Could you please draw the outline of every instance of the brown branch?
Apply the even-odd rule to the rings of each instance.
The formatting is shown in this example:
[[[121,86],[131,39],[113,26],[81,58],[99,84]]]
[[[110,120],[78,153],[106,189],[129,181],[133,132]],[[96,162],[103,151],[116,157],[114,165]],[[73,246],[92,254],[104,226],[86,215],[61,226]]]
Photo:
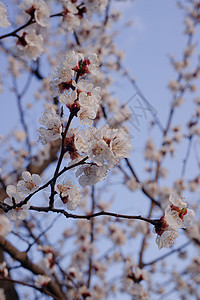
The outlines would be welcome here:
[[[0,237],[0,248],[1,248],[6,252],[14,259],[20,262],[23,267],[29,270],[33,273],[37,275],[41,274],[42,275],[47,275],[38,265],[33,263],[28,257],[27,253],[25,252],[21,252],[11,244],[11,243],[1,236]],[[61,299],[64,300],[65,298],[62,293],[58,285],[51,281],[48,285],[47,287],[51,293],[58,297],[61,300]]]
[[[17,280],[14,280],[10,278],[6,277],[1,277],[0,275],[0,281],[6,281],[16,284],[20,284],[28,287],[33,288],[41,292],[41,293],[45,293],[46,295],[50,296],[54,299],[56,300],[60,300],[61,299],[57,297],[49,292],[47,289],[43,288],[36,287],[35,285],[29,284],[28,283]]]
[[[56,177],[56,179],[61,175],[68,170],[69,170],[77,166],[84,164],[85,162],[88,158],[88,156],[83,159],[75,164],[68,167],[64,167],[61,171],[46,183],[38,189],[38,190],[31,194],[27,196],[24,200],[19,203],[14,205],[15,206],[5,206],[2,204],[0,204],[0,208],[1,208],[5,211],[3,212],[8,212],[8,211],[17,207],[21,207],[27,203],[33,196],[34,195],[45,188],[49,186],[48,185],[52,184],[53,181]]]
[[[186,247],[191,243],[189,242],[191,241],[187,242],[181,246],[159,257],[158,258],[151,261],[147,263],[143,263],[143,267],[145,267],[153,264],[161,260],[162,260],[167,257],[170,256],[175,253],[182,250],[182,249]]]
[[[53,178],[50,184],[51,186],[51,194],[49,198],[50,199],[49,204],[50,207],[53,207],[54,203],[54,194],[55,194],[54,190],[57,177],[62,161],[65,153],[65,139],[69,128],[73,118],[75,115],[72,113],[70,113],[68,121],[66,126],[64,132],[62,132],[62,136],[61,149],[60,155],[58,160],[56,168],[54,174]]]
[[[109,18],[109,12],[111,4],[111,0],[108,0],[107,6],[106,7],[105,14],[104,27],[106,26]]]
[[[17,36],[17,32],[18,32],[23,29],[31,25],[32,24],[36,23],[36,21],[32,16],[28,21],[28,22],[18,28],[11,32],[7,34],[0,36],[0,40],[5,38],[13,36],[15,37]],[[50,16],[50,18],[58,16],[63,16],[63,15],[62,11],[61,13],[54,14]]]
[[[15,36],[16,38],[16,33],[21,30],[36,22],[35,19],[34,21],[32,17],[28,20],[29,21],[15,30],[7,34],[0,36],[0,40],[8,37]]]
[[[161,204],[153,198],[149,192],[143,187],[141,189],[146,196],[150,199],[151,199],[152,203],[153,203],[161,208]],[[132,166],[127,158],[125,158],[125,160],[131,172],[135,178],[136,182],[141,184],[141,183],[134,170]]]
[[[193,136],[189,136],[191,137],[188,137],[188,146],[186,152],[185,159],[184,157],[183,164],[181,174],[182,179],[183,178],[185,174],[187,164],[189,157],[191,151],[192,141]]]
[[[93,264],[92,259],[93,261],[92,256],[92,251],[89,256],[89,263],[88,274],[88,278],[87,287],[90,288],[91,277],[92,273],[92,262]],[[92,246],[94,239],[94,219],[92,218],[90,226],[90,242]],[[92,200],[92,205],[91,214],[94,214],[95,204],[95,195],[94,193],[95,189],[93,185],[92,188],[91,196]]]
[[[18,89],[17,82],[16,78],[13,76],[13,80],[14,90],[17,100],[17,104],[20,118],[21,123],[24,130],[26,134],[26,142],[27,148],[29,152],[29,157],[30,159],[31,151],[31,145],[29,137],[28,128],[28,127],[25,121],[24,112],[22,106],[22,98],[27,91],[29,87],[33,75],[31,72],[28,76],[27,82],[25,84],[23,89],[21,93],[19,93]]]
[[[171,105],[170,111],[166,127],[163,133],[163,140],[167,135],[168,131],[169,131],[172,120],[174,114],[175,108],[174,103],[176,99],[182,97],[185,91],[186,91],[186,87],[190,85],[187,84],[185,87],[180,90],[180,95],[177,96],[177,95],[178,94],[174,95],[172,104]],[[157,163],[155,179],[155,183],[156,181],[157,183],[159,176],[161,164],[165,156],[166,155],[163,155],[163,159]],[[191,45],[192,41],[193,34],[189,34],[188,37],[187,46]],[[183,77],[182,73],[179,72],[177,80],[178,83],[180,83]],[[187,58],[186,55],[184,52],[183,60],[184,62]],[[163,144],[163,141],[162,142]]]
[[[145,248],[147,235],[149,233],[145,234],[144,235],[142,242],[141,247],[139,254],[139,262],[138,264],[141,269],[144,266],[143,261],[143,256]],[[152,214],[154,206],[155,206],[153,202],[152,201],[148,216],[148,218],[150,218]]]
[[[156,223],[160,220],[158,219],[150,219],[140,216],[127,215],[114,213],[112,212],[102,211],[86,215],[80,215],[72,214],[67,212],[63,209],[59,209],[47,207],[42,207],[30,206],[30,208],[28,209],[33,210],[39,212],[47,212],[45,213],[51,212],[63,214],[66,218],[81,219],[85,219],[89,220],[96,217],[101,216],[109,216],[117,218],[132,219],[141,220],[149,223],[153,225],[158,224]]]

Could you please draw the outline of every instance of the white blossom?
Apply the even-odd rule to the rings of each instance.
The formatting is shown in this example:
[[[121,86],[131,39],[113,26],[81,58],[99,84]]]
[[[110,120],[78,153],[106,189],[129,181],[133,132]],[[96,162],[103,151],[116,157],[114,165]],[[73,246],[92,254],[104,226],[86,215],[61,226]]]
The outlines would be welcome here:
[[[7,11],[5,7],[1,1],[0,3],[0,27],[6,28],[6,27],[10,26],[10,23],[7,17]]]
[[[88,66],[88,70],[89,70],[91,74],[96,75],[97,75],[99,66],[99,61],[97,55],[94,53],[93,53],[89,55],[88,58],[89,62]]]
[[[31,176],[30,172],[26,171],[24,171],[23,173],[22,171],[22,176],[23,180],[20,180],[17,184],[17,190],[24,193],[25,194],[29,194],[33,193],[38,190],[41,183],[41,177],[37,174],[32,174]]]
[[[109,168],[108,165],[99,166],[95,165],[84,165],[79,167],[76,173],[76,176],[80,178],[78,180],[80,185],[84,187],[85,186],[92,186],[101,181],[101,179],[105,177]]]
[[[122,129],[113,129],[106,125],[101,126],[103,127],[95,128],[89,128],[82,132],[77,133],[75,139],[75,145],[78,151],[83,153],[85,152],[94,163],[102,166],[105,162],[112,166],[116,163],[120,161],[124,157],[129,157],[130,152],[132,148],[128,134]]]
[[[41,124],[48,128],[40,127],[38,131],[40,135],[39,138],[43,144],[45,144],[50,141],[56,140],[59,138],[61,138],[61,134],[62,130],[61,121],[60,117],[56,114],[56,111],[52,108],[50,109],[48,109],[44,114],[43,112],[43,117],[39,119],[40,124]]]
[[[125,182],[127,186],[131,191],[135,191],[142,186],[141,185],[141,184],[137,182],[134,176],[133,176],[130,178]]]
[[[83,124],[90,126],[93,124],[93,121],[96,117],[99,106],[100,94],[99,96],[100,89],[101,88],[97,87],[87,93],[85,92],[81,92],[79,95],[79,101],[80,109],[77,114],[77,116],[79,119],[79,120],[83,122]]]
[[[10,233],[11,229],[10,221],[9,220],[5,215],[1,214],[0,217],[0,235],[4,237],[5,237]]]
[[[168,224],[173,227],[176,228],[185,228],[191,226],[194,220],[195,214],[193,210],[187,208],[187,203],[183,202],[183,197],[175,194],[171,194],[169,198],[169,200],[171,203],[165,210],[165,218]]]
[[[66,91],[59,96],[59,101],[63,104],[67,104],[65,105],[71,107],[74,103],[76,99],[77,101],[77,91],[75,90],[73,91],[70,93],[69,93]]]
[[[155,229],[154,232],[158,234],[157,238],[156,239],[156,243],[158,244],[158,248],[160,249],[164,247],[170,247],[174,244],[175,240],[178,236],[178,229],[181,228],[185,228],[191,226],[194,220],[195,214],[193,210],[187,208],[187,204],[181,200],[184,198],[173,193],[171,193],[169,199],[172,205],[168,205],[166,209],[165,210],[165,215],[160,218],[159,222],[155,225]]]
[[[178,231],[176,229],[170,228],[172,229],[165,230],[161,235],[157,235],[156,240],[156,242],[158,245],[159,250],[163,248],[164,247],[169,247],[173,246],[173,245],[175,241],[178,236]]]
[[[49,84],[50,84],[50,88],[53,95],[53,97],[55,97],[62,94],[62,93],[65,89],[69,89],[70,86],[72,82],[72,79],[74,75],[74,71],[65,63],[63,65],[59,66],[54,70],[52,74],[52,78]],[[62,103],[65,103],[61,101],[59,101]]]
[[[42,275],[38,275],[36,281],[35,280],[35,285],[40,288],[46,286],[51,280],[52,279],[48,276]]]
[[[64,65],[70,67],[68,68],[75,69],[73,68],[78,67],[78,65],[79,61],[83,61],[84,60],[84,56],[80,53],[76,53],[75,51],[70,51],[70,52],[66,54],[66,60],[64,61]]]
[[[16,186],[10,185],[9,185],[6,190],[7,195],[8,193],[9,198],[4,199],[4,203],[10,206],[13,206],[13,204],[18,204],[24,200],[24,196],[22,192],[18,192],[15,187]],[[29,206],[30,208],[30,204],[28,201],[28,203],[23,205],[19,207],[14,208],[10,210],[6,213],[9,219],[10,218],[12,220],[17,220],[15,219],[23,220],[27,218],[29,214],[28,212]],[[14,197],[14,203],[13,202],[13,199]]]
[[[64,181],[56,186],[55,191],[60,195],[61,199],[64,204],[67,204],[67,209],[71,210],[75,210],[79,204],[81,199],[81,194],[79,188],[75,185],[73,185],[72,180],[67,180],[69,181]]]
[[[64,15],[63,20],[62,26],[70,32],[73,32],[76,28],[80,26],[80,20],[79,16],[74,14],[70,12],[68,12],[68,13]]]
[[[37,23],[38,24],[43,27],[46,27],[48,24],[49,19],[50,15],[50,9],[46,2],[42,0],[39,1],[35,0],[24,0],[19,6],[21,10],[24,10],[27,14],[34,15],[34,17]]]
[[[90,16],[94,10],[95,11],[100,14],[104,11],[108,4],[108,0],[97,0],[89,1],[91,0],[86,0],[85,3],[87,10],[87,12]]]
[[[9,276],[8,275],[8,270],[6,266],[6,262],[4,260],[1,264],[0,262],[0,275],[4,276],[5,277]]]
[[[121,128],[123,122],[127,121],[131,119],[131,113],[130,109],[126,106],[124,106],[119,108],[118,109],[115,113],[113,117],[108,120],[108,123],[111,127],[116,128]]]
[[[38,57],[40,57],[43,51],[43,39],[42,35],[37,35],[35,29],[27,29],[23,34],[23,36],[19,38],[18,42],[17,43],[17,50],[19,55],[26,55],[30,58],[34,60],[37,60]]]
[[[109,227],[109,229],[110,233],[109,233],[112,240],[114,244],[121,246],[125,244],[126,240],[126,237],[124,233],[121,228],[116,226],[115,224],[111,224]]]

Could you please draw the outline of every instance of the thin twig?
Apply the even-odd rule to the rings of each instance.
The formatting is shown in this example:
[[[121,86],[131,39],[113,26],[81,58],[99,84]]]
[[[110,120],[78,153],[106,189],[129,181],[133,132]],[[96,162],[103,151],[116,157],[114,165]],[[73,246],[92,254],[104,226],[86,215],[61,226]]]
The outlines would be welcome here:
[[[117,218],[132,219],[141,220],[149,223],[153,225],[158,224],[156,223],[160,220],[158,219],[150,219],[140,216],[127,215],[114,213],[112,212],[102,211],[91,214],[85,215],[77,215],[66,212],[64,209],[59,209],[47,207],[42,207],[30,206],[30,208],[28,209],[40,212],[44,212],[48,213],[49,212],[53,212],[63,214],[66,218],[81,219],[85,219],[89,220],[96,217],[101,216],[109,216]]]
[[[10,278],[6,277],[1,277],[1,274],[0,276],[0,281],[6,281],[11,282],[16,284],[20,284],[28,287],[33,288],[41,292],[42,293],[52,297],[52,298],[56,300],[60,300],[61,299],[57,297],[48,291],[46,291],[48,290],[44,288],[40,288],[32,284],[28,284],[28,283],[17,280],[14,280]]]
[[[159,257],[158,258],[151,261],[147,263],[143,263],[143,267],[145,267],[153,264],[161,260],[162,260],[167,257],[170,256],[175,253],[182,250],[183,248],[187,247],[190,243],[190,241],[187,242],[181,246]]]
[[[90,287],[92,271],[92,259],[93,261],[92,254],[92,250],[91,253],[89,255],[89,261],[88,276],[88,280],[87,285],[88,289]],[[91,210],[91,214],[94,214],[95,204],[95,190],[94,186],[92,186],[91,191],[92,206]],[[90,242],[92,246],[94,239],[94,219],[92,218],[90,225]]]

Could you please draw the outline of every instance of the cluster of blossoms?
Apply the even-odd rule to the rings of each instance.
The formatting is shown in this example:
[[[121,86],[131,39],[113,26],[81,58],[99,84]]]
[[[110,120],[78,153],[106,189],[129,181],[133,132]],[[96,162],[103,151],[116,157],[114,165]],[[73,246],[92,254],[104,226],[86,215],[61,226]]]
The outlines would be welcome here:
[[[23,220],[29,216],[28,210],[31,204],[28,202],[21,206],[17,206],[17,204],[21,203],[26,195],[31,194],[38,190],[41,183],[41,179],[39,175],[37,174],[33,174],[31,175],[28,171],[24,171],[23,173],[22,171],[22,176],[23,180],[20,180],[17,184],[17,188],[13,185],[8,185],[6,189],[6,193],[7,193],[9,197],[5,199],[4,200],[4,204],[8,205],[8,207],[12,207],[14,209],[10,209],[7,213],[7,215],[11,220],[15,220],[18,219]]]
[[[66,105],[68,109],[73,113],[75,109],[75,112],[80,122],[81,120],[83,124],[90,126],[93,124],[93,121],[96,117],[99,108],[100,94],[99,96],[100,91],[100,87],[94,87],[94,85],[88,81],[83,79],[76,84],[74,81],[73,89],[74,87],[76,89],[71,92],[73,93],[64,92],[61,96],[60,94],[59,100],[61,103]]]
[[[63,1],[63,5],[64,9],[62,22],[61,24],[62,28],[72,32],[78,27],[81,25],[81,20],[83,23],[83,15],[86,11],[86,8],[82,2],[82,4],[77,6],[76,3],[72,3],[71,1]]]
[[[66,55],[66,59],[62,65],[57,67],[58,68],[54,71],[53,78],[50,83],[50,87],[54,97],[59,96],[60,103],[65,104],[68,109],[81,121],[86,125],[90,126],[93,124],[93,120],[95,119],[99,108],[100,96],[100,87],[96,87],[90,82],[82,78],[78,83],[79,78],[89,73],[96,74],[99,63],[98,59],[96,54],[90,54],[86,60],[81,53],[75,53],[73,50]]]
[[[160,249],[164,247],[170,247],[174,244],[175,240],[178,236],[178,229],[182,228],[186,228],[192,225],[192,224],[194,220],[195,214],[193,210],[187,208],[187,203],[183,202],[183,198],[184,197],[173,194],[171,194],[169,198],[171,205],[168,205],[166,209],[165,210],[165,215],[161,217],[159,221],[155,226],[155,233],[157,233],[156,243],[158,244],[158,248]]]
[[[92,1],[88,0],[80,3],[79,5],[76,1],[69,1],[61,0],[61,2],[63,6],[63,17],[61,23],[61,28],[70,32],[74,32],[74,30],[81,26],[82,27],[88,27],[89,25],[88,17],[90,18],[93,12],[101,14],[108,4],[108,0],[98,0]],[[83,18],[85,14],[87,14],[87,18]]]
[[[32,29],[25,29],[20,37],[19,35],[18,37],[16,53],[16,54],[21,56],[24,55],[35,60],[40,57],[43,52],[44,48],[43,43],[43,37],[42,35],[37,33],[35,29],[31,28]],[[21,4],[20,2],[19,8],[27,14],[30,15],[32,21],[38,23],[36,24],[42,27],[46,27],[48,25],[50,14],[50,9],[46,2],[42,0],[41,1],[33,0],[24,0]]]
[[[77,150],[81,153],[85,153],[89,158],[91,160],[99,166],[103,166],[104,164],[108,164],[111,166],[113,166],[120,161],[123,157],[129,157],[130,151],[131,153],[132,148],[129,136],[123,129],[112,129],[106,124],[99,128],[91,127],[87,128],[84,132],[82,131],[76,133],[75,140],[75,145]]]
[[[128,157],[132,149],[130,141],[129,136],[123,129],[112,129],[106,124],[99,128],[91,127],[87,128],[83,133],[83,131],[77,132],[74,143],[77,150],[80,153],[87,155],[92,162],[93,160],[93,164],[87,166],[83,166],[78,169],[76,174],[77,178],[79,175],[79,183],[84,186],[87,185],[92,185],[101,180],[106,175],[107,171],[111,168],[123,158]]]
[[[73,161],[75,163],[81,160],[83,156],[90,159],[91,163],[82,166],[77,170],[76,175],[79,179],[79,184],[83,186],[94,185],[106,176],[107,172],[111,168],[123,158],[128,157],[132,149],[129,136],[124,128],[116,129],[111,128],[107,125],[97,128],[93,127],[89,127],[85,130],[71,129],[67,132],[64,143],[65,150]],[[66,105],[72,115],[77,117],[84,125],[92,126],[93,122],[97,115],[99,109],[100,97],[100,87],[96,87],[90,82],[81,77],[87,74],[97,74],[99,63],[97,55],[93,53],[86,58],[82,54],[71,51],[66,55],[66,59],[63,64],[57,67],[53,74],[53,78],[50,82],[50,87],[54,97],[58,97],[59,102]],[[48,129],[41,127],[38,131],[40,134],[40,138],[43,144],[47,142],[55,140],[61,137],[62,127],[61,119],[52,108],[44,113],[44,117],[38,121]],[[62,202],[67,204],[68,209],[75,209],[79,203],[80,199],[79,192],[74,187],[71,182],[64,182],[57,186],[57,192],[60,194]]]
[[[65,90],[69,90],[70,88],[74,90],[79,77],[87,74],[90,73],[94,75],[98,72],[99,61],[96,54],[94,53],[90,54],[87,58],[84,58],[83,54],[79,53],[74,52],[76,51],[72,51],[67,54],[66,53],[66,58],[63,64],[57,67],[54,71],[52,75],[53,78],[50,82],[50,87],[54,97],[61,95]],[[73,79],[74,75],[76,79],[76,83]]]
[[[141,283],[142,282],[146,282],[147,284],[150,280],[149,272],[148,274],[144,269],[140,269],[137,265],[132,259],[128,257],[125,262],[124,271],[124,277],[122,280],[122,291],[126,292],[132,296],[132,299],[136,299],[149,300],[149,296],[147,291],[146,291]]]

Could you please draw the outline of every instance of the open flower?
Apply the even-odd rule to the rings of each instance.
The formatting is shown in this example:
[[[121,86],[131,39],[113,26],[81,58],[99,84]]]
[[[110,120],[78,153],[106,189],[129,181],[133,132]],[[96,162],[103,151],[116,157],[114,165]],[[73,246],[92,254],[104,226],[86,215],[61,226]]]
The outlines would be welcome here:
[[[45,27],[49,24],[48,23],[50,15],[50,9],[46,2],[42,0],[39,1],[35,0],[25,0],[19,5],[20,9],[24,10],[25,12],[35,18],[36,21],[40,26]]]
[[[51,280],[52,279],[48,276],[42,275],[38,275],[36,281],[35,280],[35,285],[40,288],[43,287],[45,287]]]
[[[178,229],[180,228],[184,228],[188,227],[192,224],[194,220],[195,214],[193,210],[187,208],[187,204],[186,203],[182,201],[183,197],[178,195],[172,194],[171,194],[169,198],[171,205],[168,205],[166,209],[165,210],[165,215],[161,217],[159,221],[157,221],[155,225],[154,232],[157,233],[156,243],[158,244],[158,248],[160,249],[164,247],[170,247],[174,244],[175,240],[178,236]]]
[[[171,227],[178,228],[185,228],[191,226],[194,220],[195,214],[193,210],[187,208],[187,203],[183,202],[183,197],[178,195],[172,194],[171,194],[169,198],[169,200],[171,203],[165,210],[165,218],[167,222]]]
[[[17,184],[17,189],[19,192],[23,192],[25,194],[30,194],[35,192],[35,191],[39,189],[39,185],[41,184],[41,177],[37,174],[32,174],[31,176],[30,172],[26,171],[24,171],[23,173],[22,171],[22,176],[23,180],[20,180]]]
[[[79,184],[84,187],[87,186],[92,186],[101,181],[101,179],[105,177],[109,168],[108,165],[99,166],[95,165],[85,165],[79,167],[76,173],[76,176],[79,177]]]
[[[72,180],[67,180],[69,181],[64,181],[56,186],[55,191],[60,195],[61,199],[64,204],[67,204],[67,209],[71,210],[75,210],[79,204],[80,202],[81,196],[79,188],[75,185],[73,185]]]
[[[158,245],[159,250],[163,248],[164,247],[169,247],[173,246],[173,245],[175,241],[178,236],[178,232],[177,230],[172,228],[168,228],[168,229],[164,231],[161,235],[157,235],[156,240],[156,242]]]
[[[40,135],[39,138],[43,144],[46,144],[47,142],[56,140],[60,138],[61,138],[62,126],[60,118],[56,113],[56,111],[52,108],[53,109],[48,109],[39,120],[40,124],[41,124],[48,128],[40,127],[38,131]]]
[[[16,205],[17,204],[18,204],[24,200],[24,196],[23,193],[16,190],[15,186],[11,185],[9,185],[6,190],[6,194],[7,193],[9,197],[5,199],[4,198],[4,203],[11,207]],[[19,207],[16,207],[10,210],[6,213],[8,217],[12,220],[14,220],[18,219],[23,220],[27,218],[29,214],[28,212],[29,206],[30,208],[30,204],[28,201],[28,203],[23,205]]]
[[[20,37],[19,38],[17,44],[17,53],[22,56],[22,55],[26,55],[30,58],[34,60],[37,60],[38,57],[40,57],[43,51],[43,39],[42,35],[38,34],[36,34],[36,30],[34,29],[26,29],[28,30],[24,31],[22,36]]]
[[[6,277],[8,276],[8,270],[6,266],[6,262],[4,260],[1,264],[0,262],[0,275]]]

